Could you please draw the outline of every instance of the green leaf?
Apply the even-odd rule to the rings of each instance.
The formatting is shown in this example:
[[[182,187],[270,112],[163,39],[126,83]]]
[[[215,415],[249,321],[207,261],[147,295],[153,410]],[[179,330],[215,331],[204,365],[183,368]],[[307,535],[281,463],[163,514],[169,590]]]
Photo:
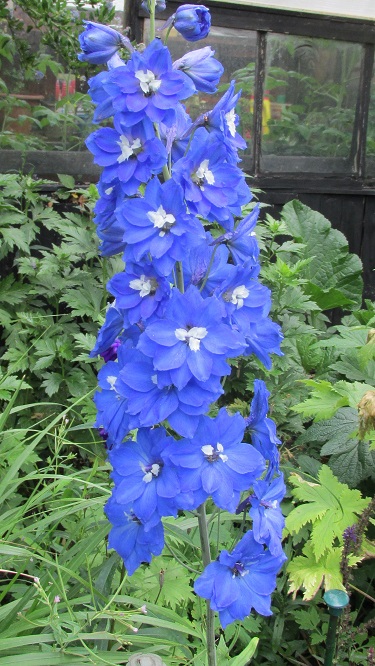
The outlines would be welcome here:
[[[294,488],[291,493],[296,499],[303,503],[291,511],[286,519],[286,527],[292,533],[297,533],[303,525],[311,522],[312,526],[311,537],[311,542],[314,554],[318,560],[326,551],[332,548],[335,538],[341,543],[344,530],[349,526],[357,522],[357,517],[366,507],[370,500],[362,498],[361,493],[338,481],[328,466],[322,464],[318,476],[319,483],[313,483],[304,479],[296,474],[291,474],[289,479]]]
[[[358,411],[349,407],[344,407],[339,409],[331,419],[326,420],[315,423],[305,431],[305,433],[298,438],[297,443],[299,445],[314,442],[325,442],[321,455],[329,455],[340,452],[349,438],[352,443],[351,435],[357,431],[359,426]]]
[[[342,576],[340,572],[340,565],[342,554],[342,548],[333,548],[317,561],[311,543],[308,542],[303,549],[303,555],[295,557],[288,563],[287,570],[289,577],[289,592],[293,593],[295,599],[298,589],[304,589],[303,599],[308,600],[313,598],[323,584],[325,589],[345,589],[342,583]]]
[[[309,264],[304,267],[301,276],[308,280],[306,290],[322,309],[327,309],[352,303],[361,307],[363,282],[361,277],[362,269],[362,263],[357,256],[348,252],[348,244],[344,235],[337,230],[333,229],[330,223],[324,216],[304,205],[296,199],[283,206],[281,217],[287,230],[293,237],[296,242],[306,245],[300,256],[307,259],[313,257]]]
[[[70,189],[74,189],[75,185],[75,181],[73,177],[71,175],[63,174],[57,174],[58,177],[60,182],[65,188]]]
[[[251,660],[254,655],[259,642],[259,637],[253,637],[249,643],[243,651],[233,659],[230,662],[230,666],[246,666]]]
[[[307,417],[313,417],[317,422],[332,417],[339,408],[348,405],[348,399],[337,391],[330,382],[324,381],[304,380],[305,385],[312,387],[311,393],[311,397],[306,399],[305,401],[294,406],[292,410]]]
[[[350,440],[342,451],[336,455],[332,455],[329,465],[333,472],[342,482],[347,483],[349,487],[356,487],[363,480],[370,477],[375,480],[375,451],[370,449],[369,442],[359,442],[356,440]],[[323,455],[324,446],[321,453]]]
[[[48,396],[52,396],[54,394],[58,392],[60,386],[63,381],[63,377],[57,372],[53,372],[51,373],[47,373],[44,380],[41,385],[45,390]]]

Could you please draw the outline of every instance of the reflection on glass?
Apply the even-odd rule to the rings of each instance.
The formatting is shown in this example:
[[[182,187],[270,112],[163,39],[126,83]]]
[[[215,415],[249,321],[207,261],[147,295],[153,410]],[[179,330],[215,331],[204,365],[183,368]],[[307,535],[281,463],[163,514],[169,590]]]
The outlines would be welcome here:
[[[369,112],[367,128],[366,153],[366,176],[375,177],[375,67],[371,83],[371,96],[369,108]]]
[[[185,41],[173,28],[168,39],[168,46],[175,61],[187,52],[209,46],[215,51],[215,57],[224,65],[224,72],[218,92],[214,94],[201,93],[187,100],[186,106],[190,116],[194,119],[200,114],[213,108],[227,88],[231,80],[235,79],[237,83],[237,89],[242,89],[242,93],[237,110],[240,117],[239,133],[246,139],[249,148],[245,151],[247,155],[251,153],[252,118],[253,102],[254,78],[256,51],[256,32],[251,31],[212,26],[208,38],[192,43]],[[149,21],[145,20],[145,41],[148,41]],[[161,27],[164,21],[157,21],[157,27]]]
[[[87,95],[87,78],[98,71],[97,67],[77,62],[76,36],[82,29],[82,19],[86,17],[86,10],[81,7],[79,12],[72,6],[64,9],[64,23],[62,28],[58,25],[53,33],[38,25],[38,8],[34,17],[32,4],[28,14],[15,3],[12,10],[9,5],[4,12],[0,26],[0,149],[31,150],[85,150],[85,139],[92,128],[93,106]],[[112,22],[121,29],[123,14],[117,11]],[[70,26],[71,19],[71,33],[66,30],[66,23]]]
[[[263,108],[263,126],[262,143],[263,167],[267,170],[279,169],[293,171],[350,171],[352,138],[359,87],[359,80],[362,48],[359,44],[275,34],[269,34],[267,38],[267,55],[265,89]],[[309,158],[304,160],[287,159],[288,155]],[[285,156],[285,160],[273,160],[274,156]]]

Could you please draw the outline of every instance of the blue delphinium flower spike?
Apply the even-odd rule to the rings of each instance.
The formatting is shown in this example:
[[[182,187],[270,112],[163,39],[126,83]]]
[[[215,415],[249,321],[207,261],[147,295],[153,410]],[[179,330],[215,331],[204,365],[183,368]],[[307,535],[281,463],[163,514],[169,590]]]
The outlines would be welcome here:
[[[115,30],[105,25],[88,21],[84,21],[85,29],[79,36],[79,40],[82,51],[82,53],[78,55],[78,59],[82,61],[86,61],[92,64],[103,64],[109,61],[117,52],[120,48],[124,47],[132,52],[133,48],[129,39],[125,37]]]

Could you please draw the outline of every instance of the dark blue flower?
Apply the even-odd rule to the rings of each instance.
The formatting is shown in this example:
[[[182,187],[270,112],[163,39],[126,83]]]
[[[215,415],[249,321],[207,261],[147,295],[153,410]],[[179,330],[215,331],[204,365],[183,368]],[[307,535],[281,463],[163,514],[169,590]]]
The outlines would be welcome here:
[[[180,477],[181,489],[186,492],[193,491],[196,495],[196,506],[211,496],[216,505],[225,510],[234,512],[238,503],[241,491],[248,489],[263,472],[265,468],[265,459],[252,446],[242,441],[245,428],[245,421],[239,413],[230,416],[225,409],[221,409],[215,418],[201,417],[193,439],[183,440],[169,449],[171,461],[180,469]]]
[[[124,195],[120,182],[117,178],[109,183],[103,182],[102,177],[98,184],[98,189],[100,197],[96,203],[94,209],[94,221],[97,227],[97,234],[101,242],[100,251],[103,256],[111,256],[123,252],[126,243],[123,239],[124,229],[116,213],[117,205],[122,202]]]
[[[166,163],[167,159],[166,149],[160,140],[155,137],[154,130],[151,123],[142,123],[130,128],[124,127],[121,118],[117,117],[115,121],[116,129],[107,127],[98,129],[89,136],[86,141],[87,146],[94,156],[94,162],[104,167],[101,178],[103,183],[110,183],[117,178],[121,181],[121,187],[125,195],[131,196],[136,193],[140,184],[148,181],[152,174],[158,173]]]
[[[185,72],[191,78],[195,85],[197,91],[204,92],[211,94],[216,92],[219,81],[223,73],[224,69],[221,63],[213,57],[215,53],[208,45],[206,47],[187,53],[173,63],[173,68]]]
[[[233,215],[241,216],[241,207],[251,200],[251,193],[246,183],[243,172],[236,166],[227,162],[227,151],[223,142],[214,135],[209,133],[203,128],[198,128],[195,133],[187,155],[175,163],[172,172],[174,179],[182,185],[188,207],[191,212],[199,215],[212,222],[216,221],[229,230],[233,229]]]
[[[186,205],[183,198],[183,190],[175,181],[169,180],[162,185],[155,177],[146,187],[144,198],[129,199],[119,208],[118,213],[124,225],[124,238],[127,243],[124,254],[124,260],[138,262],[150,254],[155,269],[160,275],[169,276],[174,266],[176,261],[181,261],[191,248],[197,245],[205,236],[203,226],[197,218],[186,211]]]
[[[255,541],[253,534],[250,530],[243,537],[231,553],[225,550],[221,552],[219,560],[208,565],[201,576],[195,581],[194,590],[200,596],[209,600],[211,609],[218,611],[221,624],[224,628],[234,620],[242,620],[251,613],[252,609],[264,616],[272,615],[271,606],[271,595],[276,586],[276,576],[286,558],[283,554],[274,556],[260,544]]]
[[[274,421],[267,417],[268,409],[268,398],[270,394],[263,380],[254,380],[254,395],[250,409],[250,415],[245,420],[246,424],[246,428],[250,431],[252,444],[262,454],[265,459],[270,461],[272,469],[277,469],[279,460],[278,445],[281,443],[276,434],[276,427]]]
[[[257,542],[266,544],[273,555],[277,556],[282,553],[282,531],[285,525],[285,521],[280,508],[280,503],[285,495],[286,490],[282,473],[270,482],[263,480],[256,481],[253,485],[253,493],[250,497],[251,508],[249,512],[253,522],[252,526],[254,538]]]
[[[124,314],[124,325],[127,327],[140,321],[145,322],[152,316],[161,316],[170,292],[170,286],[167,280],[158,275],[151,264],[147,263],[136,265],[128,262],[124,271],[115,275],[109,282],[107,286],[108,291],[116,298],[116,307],[120,309]]]
[[[211,24],[211,18],[209,10],[204,5],[198,5],[186,4],[178,7],[173,18],[173,26],[187,41],[194,42],[204,38],[208,35]]]
[[[137,441],[127,441],[124,445],[115,448],[107,454],[114,471],[112,475],[115,481],[113,496],[118,504],[132,507],[133,511],[144,524],[147,532],[159,522],[162,516],[177,515],[178,504],[177,502],[180,491],[180,483],[175,466],[171,463],[167,448],[177,444],[172,437],[168,437],[164,428],[160,427],[151,429],[147,428],[140,428],[137,433]]]
[[[195,86],[189,77],[182,72],[173,70],[171,57],[169,51],[159,39],[155,39],[142,53],[134,52],[131,58],[124,67],[117,67],[110,72],[103,87],[112,101],[113,108],[123,116],[125,125],[134,125],[147,118],[151,121],[157,123],[163,122],[167,124],[173,124],[175,116],[175,108],[179,102],[191,96],[195,91]]]
[[[150,563],[153,555],[160,555],[164,546],[164,535],[163,526],[161,522],[154,525],[152,531],[146,531],[144,524],[134,513],[131,509],[124,511],[124,506],[117,503],[115,498],[111,497],[104,508],[109,521],[114,525],[109,534],[108,546],[113,549],[122,557],[129,576],[131,576],[140,565],[144,562]]]
[[[133,52],[133,48],[129,39],[125,37],[115,30],[107,26],[89,21],[84,21],[85,29],[79,36],[79,40],[82,51],[78,56],[79,61],[86,61],[92,64],[103,64],[110,60],[120,48],[124,47]]]
[[[165,317],[148,325],[139,340],[138,347],[142,352],[153,359],[154,369],[162,371],[169,371],[173,382],[179,388],[183,388],[192,377],[204,383],[214,376],[222,376],[230,373],[230,368],[224,359],[237,356],[243,352],[243,337],[223,322],[223,305],[214,297],[203,299],[196,287],[190,286],[183,295],[176,289],[172,290],[171,298],[165,310]]]

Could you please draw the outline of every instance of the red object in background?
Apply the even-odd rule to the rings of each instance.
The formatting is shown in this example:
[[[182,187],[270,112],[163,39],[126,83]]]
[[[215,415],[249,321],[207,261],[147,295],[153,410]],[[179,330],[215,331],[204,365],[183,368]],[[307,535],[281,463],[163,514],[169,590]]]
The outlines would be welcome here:
[[[64,79],[62,82],[61,96],[64,97],[67,95],[67,83]]]
[[[68,90],[69,94],[74,94],[76,91],[76,83],[75,79],[72,79],[69,83]]]
[[[55,85],[55,99],[56,101],[60,101],[61,99],[61,93],[60,84],[58,80],[56,80]]]

